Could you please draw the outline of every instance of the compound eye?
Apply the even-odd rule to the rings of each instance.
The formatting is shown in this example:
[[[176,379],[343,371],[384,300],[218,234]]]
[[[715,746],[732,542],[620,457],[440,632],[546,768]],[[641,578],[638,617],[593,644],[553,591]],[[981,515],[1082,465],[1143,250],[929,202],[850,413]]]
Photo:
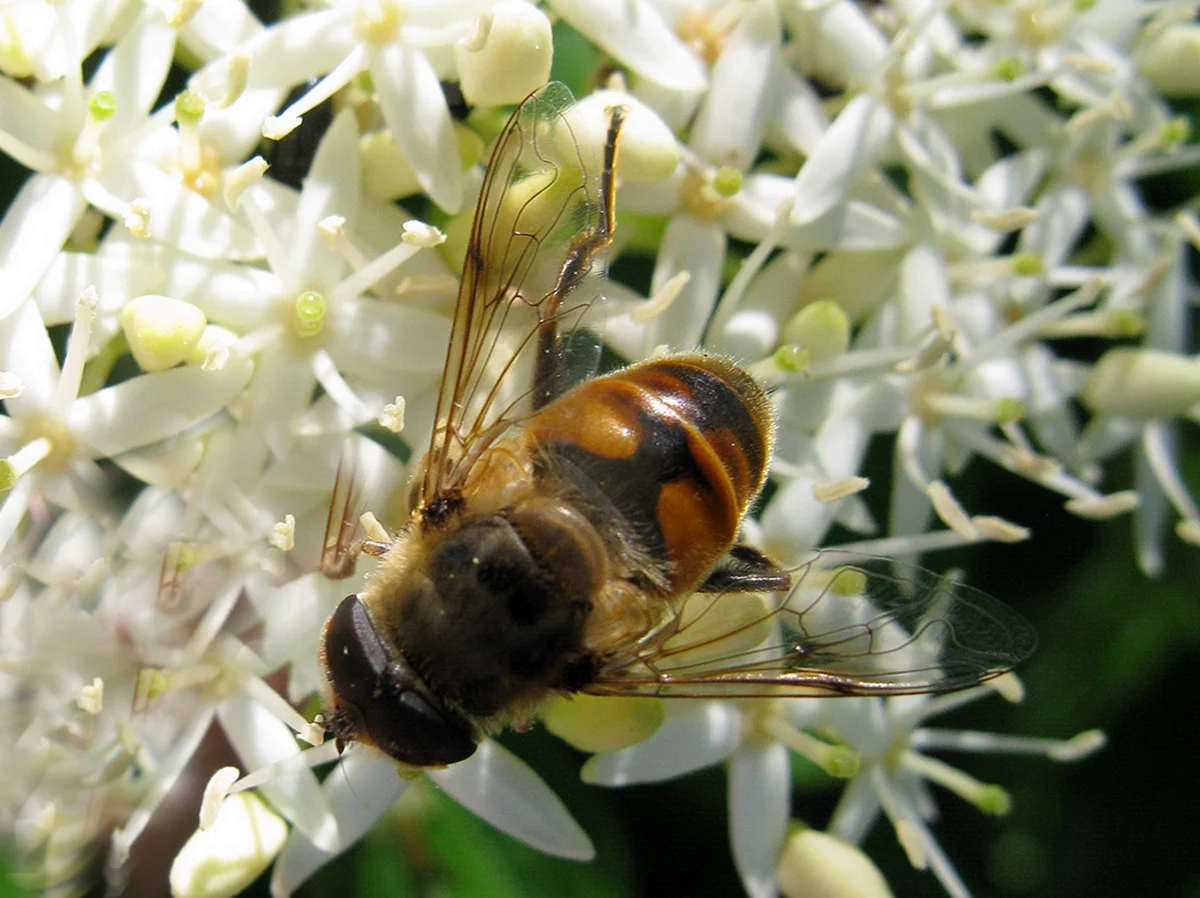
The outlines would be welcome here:
[[[468,723],[442,706],[424,687],[403,658],[394,652],[376,631],[368,610],[356,594],[345,597],[327,622],[323,634],[323,657],[327,678],[333,691],[335,728],[339,738],[372,744],[400,762],[415,766],[443,766],[468,758],[477,747]]]

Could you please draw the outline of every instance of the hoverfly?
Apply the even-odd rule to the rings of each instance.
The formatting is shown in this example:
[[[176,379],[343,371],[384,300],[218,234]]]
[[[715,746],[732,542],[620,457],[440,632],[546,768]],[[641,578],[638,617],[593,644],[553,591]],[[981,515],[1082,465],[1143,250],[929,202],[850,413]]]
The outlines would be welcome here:
[[[348,550],[380,556],[363,592],[345,597],[324,626],[321,653],[331,697],[327,727],[339,743],[369,743],[407,766],[445,766],[471,756],[480,737],[508,726],[525,727],[550,695],[573,693],[713,697],[905,694],[960,689],[1007,671],[1033,648],[1030,627],[994,599],[932,576],[895,582],[859,564],[829,567],[829,552],[791,571],[737,540],[744,516],[765,484],[776,427],[765,391],[730,359],[696,352],[664,356],[571,386],[571,362],[600,344],[579,322],[589,303],[587,274],[613,236],[616,155],[626,109],[610,108],[602,147],[590,147],[572,127],[570,91],[553,82],[521,103],[497,140],[475,212],[428,453],[413,477],[409,521],[389,542],[362,540]],[[354,526],[330,513],[335,545],[344,545]]]

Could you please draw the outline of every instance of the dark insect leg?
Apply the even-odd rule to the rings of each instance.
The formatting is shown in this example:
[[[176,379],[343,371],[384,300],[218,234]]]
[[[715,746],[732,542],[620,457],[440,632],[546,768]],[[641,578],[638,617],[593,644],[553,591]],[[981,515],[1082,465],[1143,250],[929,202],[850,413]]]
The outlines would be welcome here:
[[[357,528],[356,508],[358,501],[355,488],[356,466],[352,459],[348,471],[344,471],[344,458],[338,464],[333,492],[331,496],[322,548],[320,572],[329,579],[345,579],[354,573],[358,557],[362,550],[362,541],[354,539]]]
[[[596,226],[575,237],[569,247],[554,286],[539,308],[538,342],[532,389],[532,409],[537,411],[565,392],[571,382],[567,368],[567,342],[559,327],[559,313],[562,302],[580,283],[586,275],[595,256],[610,244],[615,226],[615,170],[618,140],[627,110],[623,105],[609,108],[609,124],[604,148],[603,165],[600,175],[600,220]]]
[[[701,593],[732,592],[736,593],[755,592],[779,592],[791,587],[791,576],[768,556],[748,546],[737,544],[732,547],[726,557],[717,564],[696,590]]]

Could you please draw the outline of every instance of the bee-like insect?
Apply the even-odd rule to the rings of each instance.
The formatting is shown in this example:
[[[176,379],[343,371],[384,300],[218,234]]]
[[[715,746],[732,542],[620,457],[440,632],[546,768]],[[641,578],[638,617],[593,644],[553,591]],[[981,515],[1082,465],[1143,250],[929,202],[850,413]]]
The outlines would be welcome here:
[[[590,304],[588,272],[613,237],[615,158],[626,109],[609,108],[603,145],[593,147],[573,118],[570,91],[551,83],[521,104],[497,140],[479,198],[466,256],[430,447],[411,484],[411,518],[391,542],[366,540],[347,547],[351,516],[330,514],[333,547],[382,556],[362,593],[345,597],[324,626],[321,655],[332,698],[326,726],[339,743],[366,742],[409,766],[443,766],[470,757],[480,737],[509,725],[526,726],[549,695],[577,692],[688,697],[891,694],[956,690],[1005,672],[1033,648],[1029,625],[997,601],[929,574],[895,582],[858,563],[828,569],[828,552],[801,568],[786,570],[758,551],[736,543],[744,517],[766,482],[775,429],[771,402],[756,381],[729,359],[700,353],[670,354],[572,385],[571,370],[581,355],[598,354],[599,342],[578,320]]]

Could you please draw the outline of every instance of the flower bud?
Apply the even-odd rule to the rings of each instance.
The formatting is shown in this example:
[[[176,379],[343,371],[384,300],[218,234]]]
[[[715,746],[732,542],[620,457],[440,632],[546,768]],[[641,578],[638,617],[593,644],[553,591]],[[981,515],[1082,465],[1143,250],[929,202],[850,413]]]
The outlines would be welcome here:
[[[365,133],[360,139],[360,151],[362,163],[363,189],[369,196],[388,201],[420,193],[422,188],[410,163],[395,143],[389,130],[384,129]],[[484,147],[481,138],[472,130],[456,122],[454,128],[457,149],[464,170],[474,165],[482,156]]]
[[[549,731],[578,749],[593,753],[616,751],[638,743],[652,735],[661,725],[666,714],[661,700],[654,698],[607,696],[602,697],[577,694],[567,698],[555,698],[542,711],[542,721]]]
[[[1200,94],[1200,24],[1193,22],[1182,22],[1165,28],[1138,56],[1138,68],[1160,93],[1169,97],[1194,97]]]
[[[827,833],[811,829],[803,829],[792,836],[786,844],[780,859],[777,873],[779,889],[788,898],[891,898],[892,894],[884,878],[867,855],[855,846]]]
[[[550,22],[544,13],[532,4],[515,0],[502,0],[480,16],[475,33],[455,44],[455,55],[463,97],[473,106],[494,106],[518,103],[534,90],[546,83],[549,77],[553,52],[553,42]]]
[[[223,898],[237,894],[251,884],[274,859],[282,847],[288,832],[288,825],[251,792],[240,792],[226,798],[210,827],[194,832],[176,856],[168,876],[173,898]]]
[[[789,319],[783,327],[782,343],[801,347],[808,352],[811,361],[823,361],[840,355],[848,349],[850,334],[850,323],[845,313],[837,302],[827,299],[815,301],[807,305]]]
[[[1139,421],[1176,416],[1200,400],[1200,362],[1177,353],[1148,349],[1118,348],[1106,352],[1095,365],[1081,395],[1082,400],[1095,414],[1123,417]]]
[[[567,141],[574,139],[585,151],[585,160],[592,152],[598,162],[609,124],[608,107],[624,106],[627,110],[621,133],[619,147],[620,158],[619,173],[622,180],[632,183],[647,183],[662,180],[673,173],[680,159],[679,147],[671,130],[651,108],[629,94],[613,90],[599,90],[581,100],[565,114],[570,128],[561,128],[556,136],[560,143],[560,150],[566,158],[570,158]]]
[[[173,367],[189,357],[204,331],[207,321],[203,312],[190,303],[159,295],[148,294],[133,299],[122,308],[119,318],[133,357],[144,371],[153,372]]]

